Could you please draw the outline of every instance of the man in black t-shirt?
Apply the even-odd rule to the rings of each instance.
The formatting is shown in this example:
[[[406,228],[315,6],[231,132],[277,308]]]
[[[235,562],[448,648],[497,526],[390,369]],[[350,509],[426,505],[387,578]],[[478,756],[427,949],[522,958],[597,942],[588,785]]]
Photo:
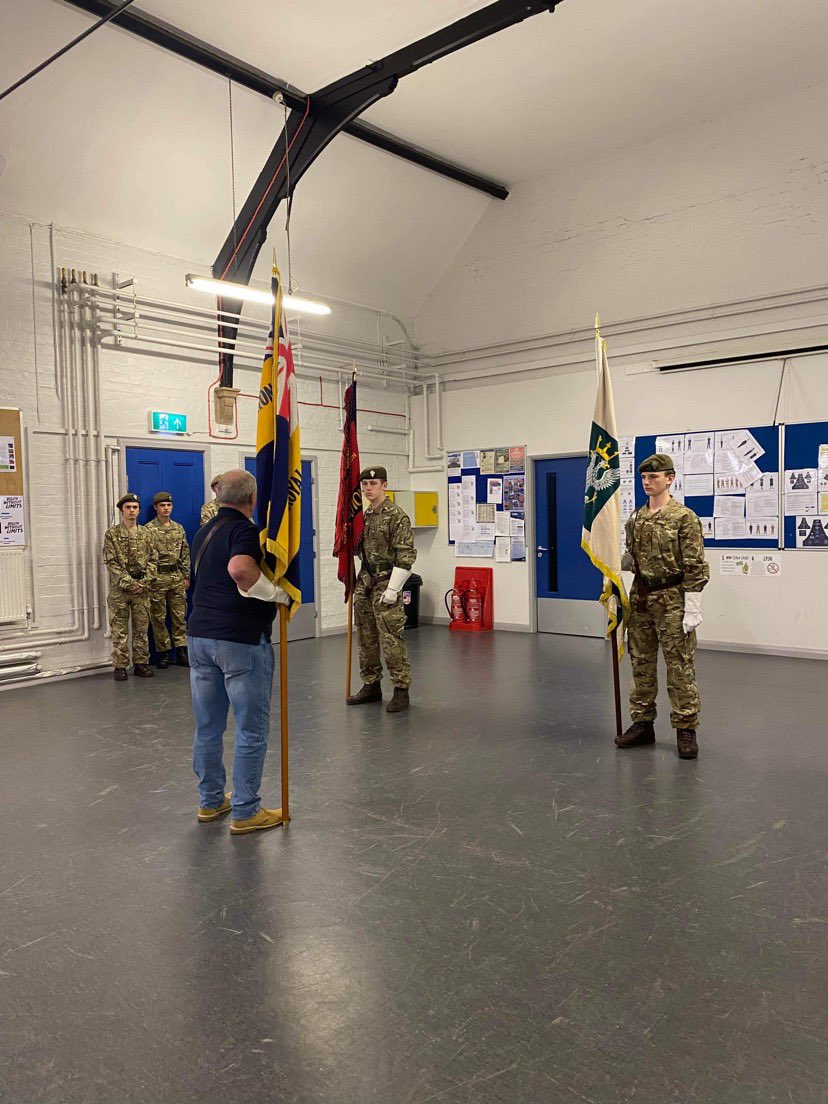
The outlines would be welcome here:
[[[263,809],[259,793],[269,733],[269,713],[274,667],[271,633],[277,603],[289,603],[286,592],[269,581],[260,570],[261,554],[258,531],[252,521],[256,497],[256,480],[246,471],[232,470],[222,474],[217,489],[218,513],[197,532],[192,545],[192,612],[187,626],[192,698],[196,723],[193,764],[199,783],[198,821],[210,822],[231,811],[230,832],[242,835],[281,824],[281,810]],[[230,704],[233,709],[236,731],[232,794],[224,792],[226,776],[223,760],[223,739]]]

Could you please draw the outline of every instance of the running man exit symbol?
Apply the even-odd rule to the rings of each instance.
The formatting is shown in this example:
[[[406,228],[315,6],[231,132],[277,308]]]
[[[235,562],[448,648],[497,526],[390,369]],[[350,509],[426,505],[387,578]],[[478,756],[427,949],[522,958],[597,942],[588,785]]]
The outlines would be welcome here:
[[[187,415],[173,412],[151,411],[149,417],[149,427],[151,432],[183,434],[187,432]]]

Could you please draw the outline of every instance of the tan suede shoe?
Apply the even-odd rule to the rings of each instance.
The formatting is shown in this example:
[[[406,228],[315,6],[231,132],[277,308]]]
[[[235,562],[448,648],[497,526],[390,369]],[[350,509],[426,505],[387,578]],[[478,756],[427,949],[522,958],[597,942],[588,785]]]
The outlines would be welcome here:
[[[273,810],[260,807],[255,816],[242,820],[230,820],[230,834],[244,834],[274,828],[280,825],[283,821],[281,808]]]
[[[231,793],[227,792],[225,796],[223,803],[218,807],[209,808],[199,807],[197,814],[197,818],[199,822],[209,822],[214,821],[230,812],[231,808]]]

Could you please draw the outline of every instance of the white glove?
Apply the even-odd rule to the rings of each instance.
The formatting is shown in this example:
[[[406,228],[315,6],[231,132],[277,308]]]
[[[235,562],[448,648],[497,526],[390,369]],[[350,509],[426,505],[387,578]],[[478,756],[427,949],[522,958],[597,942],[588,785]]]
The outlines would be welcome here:
[[[701,592],[685,592],[684,614],[682,626],[685,634],[689,634],[702,623],[701,606]]]
[[[398,600],[400,592],[411,574],[411,570],[398,567],[394,567],[391,574],[388,586],[383,594],[381,598],[381,604],[392,605]]]
[[[245,598],[255,598],[267,602],[274,602],[279,604],[290,605],[290,598],[284,589],[273,583],[262,573],[253,585],[246,592],[237,586],[238,593]]]

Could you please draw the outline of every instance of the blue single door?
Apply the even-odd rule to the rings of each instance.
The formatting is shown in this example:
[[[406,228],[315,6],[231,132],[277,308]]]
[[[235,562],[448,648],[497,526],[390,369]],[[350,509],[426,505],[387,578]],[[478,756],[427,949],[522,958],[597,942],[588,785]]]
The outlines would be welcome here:
[[[300,582],[302,593],[302,607],[294,616],[289,625],[289,640],[310,638],[316,635],[315,584],[315,533],[313,517],[313,461],[302,459],[302,468],[300,564]],[[256,473],[255,456],[247,456],[244,460],[245,469],[255,477]]]
[[[586,455],[534,461],[535,492],[536,576],[539,631],[591,636],[603,636],[605,616],[598,602],[603,579],[580,546],[587,464]]]
[[[200,525],[200,510],[205,500],[203,452],[179,449],[126,447],[126,469],[128,490],[137,494],[141,503],[139,522],[145,524],[156,516],[151,499],[159,491],[169,491],[173,498],[173,519],[183,525],[190,544]],[[151,634],[151,655],[156,657]]]

